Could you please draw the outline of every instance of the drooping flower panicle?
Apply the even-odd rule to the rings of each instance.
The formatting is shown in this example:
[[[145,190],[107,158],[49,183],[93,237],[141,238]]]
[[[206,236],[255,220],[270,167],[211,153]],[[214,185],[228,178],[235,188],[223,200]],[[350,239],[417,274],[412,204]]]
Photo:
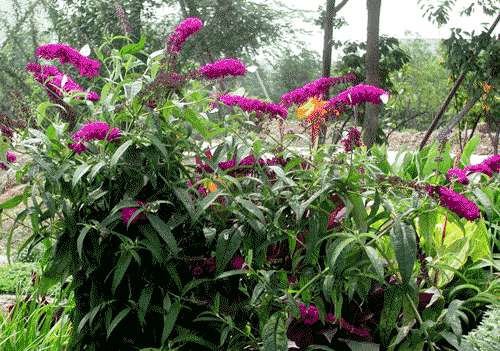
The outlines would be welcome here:
[[[167,45],[167,49],[170,53],[174,54],[178,54],[181,50],[184,44],[189,37],[200,30],[203,26],[203,22],[199,18],[195,17],[190,17],[182,21],[175,29],[168,39]]]
[[[312,304],[307,307],[304,303],[299,303],[299,308],[302,320],[305,325],[314,325],[319,319],[319,312],[317,308],[314,304]]]
[[[85,142],[96,140],[102,140],[113,141],[118,139],[121,135],[121,131],[117,128],[111,128],[108,123],[101,121],[94,121],[96,122],[91,122],[84,125],[76,132],[72,135],[72,139],[74,143],[69,144],[69,148],[78,154],[86,151],[87,149]]]
[[[283,107],[279,105],[274,103],[270,103],[266,102],[256,99],[247,98],[242,96],[225,94],[219,97],[219,101],[226,105],[231,106],[238,106],[243,110],[247,112],[255,112],[259,115],[262,114],[266,114],[272,117],[279,117],[283,119],[286,119],[288,115],[288,111]]]
[[[475,173],[481,173],[486,175],[492,177],[494,173],[498,173],[500,170],[500,155],[494,155],[487,158],[478,164],[466,166],[464,169],[456,168],[452,168],[447,171],[446,177],[448,181],[452,181],[453,179],[457,179],[457,182],[466,186],[469,182],[468,176]]]
[[[199,69],[199,73],[205,78],[210,79],[216,79],[223,78],[229,76],[244,76],[246,72],[246,68],[244,64],[240,61],[236,59],[230,58],[226,58],[224,59],[218,60],[212,63],[207,64],[203,66]]]
[[[77,50],[66,44],[55,43],[51,44],[46,44],[38,47],[35,51],[35,56],[50,60],[58,59],[61,64],[70,64],[76,68],[79,71],[80,75],[92,78],[99,75],[100,67],[100,62],[89,58],[83,55]]]
[[[389,94],[388,92],[380,88],[371,85],[363,84],[359,84],[343,91],[333,98],[329,100],[325,107],[326,111],[342,111],[345,106],[355,106],[362,103],[368,102],[374,104],[381,104],[388,98]]]
[[[49,65],[41,65],[37,63],[28,63],[26,66],[26,70],[32,73],[35,79],[46,88],[49,97],[52,101],[55,96],[63,97],[63,91],[67,93],[84,92],[83,88],[75,82],[68,76],[59,71],[57,67]],[[93,91],[89,91],[86,96],[86,100],[95,101],[99,100],[99,95]],[[82,97],[78,96],[77,99]]]
[[[356,128],[351,128],[348,132],[346,137],[340,141],[343,144],[345,152],[351,152],[355,149],[354,148],[362,146],[363,144],[361,140],[361,132]]]
[[[471,221],[476,219],[480,217],[480,210],[478,206],[473,202],[468,199],[462,195],[446,187],[442,186],[433,186],[431,185],[427,187],[428,193],[432,196],[438,195],[439,199],[440,206],[447,208],[451,211],[455,213],[459,216]]]
[[[15,154],[13,152],[9,151],[7,151],[6,154],[6,159],[8,163],[12,163],[16,162],[17,158]],[[3,163],[5,162],[0,162],[0,169],[5,170],[9,169],[8,168],[7,164]]]
[[[456,179],[457,182],[461,184],[466,185],[469,183],[469,179],[467,178],[467,174],[464,170],[457,168],[453,168],[448,170],[446,176],[447,180],[451,182],[452,180]]]
[[[288,107],[294,104],[299,105],[303,104],[309,99],[313,97],[319,97],[326,94],[331,87],[338,84],[352,82],[358,79],[354,73],[349,73],[342,76],[336,77],[323,77],[307,84],[302,87],[298,88],[286,93],[281,96],[281,104],[286,107]]]

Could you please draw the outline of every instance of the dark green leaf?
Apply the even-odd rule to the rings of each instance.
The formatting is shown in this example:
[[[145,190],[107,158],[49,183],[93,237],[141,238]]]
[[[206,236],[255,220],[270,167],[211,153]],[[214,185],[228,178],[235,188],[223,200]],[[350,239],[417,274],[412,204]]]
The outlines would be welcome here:
[[[132,144],[134,142],[131,140],[129,140],[124,143],[125,144],[120,145],[111,158],[110,163],[111,166],[115,166],[121,157]]]
[[[285,313],[281,312],[276,312],[271,316],[265,324],[262,333],[263,346],[262,351],[288,351],[288,339],[286,333],[286,317]]]
[[[162,345],[166,341],[168,337],[171,333],[174,327],[179,313],[181,309],[181,305],[179,301],[177,301],[173,304],[172,304],[166,315],[164,317],[164,326],[161,339]]]
[[[382,339],[383,343],[387,346],[390,340],[391,332],[397,325],[396,323],[401,310],[404,295],[404,291],[399,286],[395,285],[390,285],[384,292],[384,304],[379,325],[380,334]]]
[[[141,324],[145,324],[145,317],[151,298],[153,291],[153,290],[152,286],[148,285],[146,285],[143,289],[139,298],[138,305],[138,313],[137,311],[138,318]]]
[[[120,56],[124,56],[127,54],[134,54],[139,52],[144,49],[145,43],[145,37],[143,36],[142,35],[139,41],[140,42],[128,44],[121,48],[120,51]]]
[[[116,290],[116,289],[122,280],[127,269],[131,261],[132,256],[129,254],[122,253],[116,265],[113,277],[112,286],[112,293],[114,294]]]
[[[72,185],[73,187],[76,186],[76,185],[82,177],[91,167],[92,166],[85,163],[83,163],[76,169],[73,175],[72,181]]]
[[[179,251],[176,240],[170,229],[160,218],[155,215],[151,214],[147,214],[148,219],[160,236],[165,242],[173,254],[176,255]]]
[[[353,207],[352,212],[354,220],[360,232],[367,232],[368,227],[367,220],[367,214],[366,209],[364,205],[362,197],[358,194],[354,193],[350,193],[346,196],[351,203]]]
[[[396,257],[401,275],[404,282],[409,282],[411,277],[416,257],[417,248],[416,245],[416,235],[413,227],[401,222],[397,218],[390,233],[391,241]]]
[[[127,315],[130,311],[130,307],[127,307],[121,311],[113,320],[110,325],[108,330],[107,331],[107,339],[108,339],[112,332],[116,327]]]

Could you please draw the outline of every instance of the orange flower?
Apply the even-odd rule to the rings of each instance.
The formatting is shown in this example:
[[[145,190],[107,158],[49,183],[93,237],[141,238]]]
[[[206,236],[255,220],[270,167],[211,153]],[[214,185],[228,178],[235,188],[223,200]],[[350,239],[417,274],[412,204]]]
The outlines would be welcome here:
[[[209,179],[205,179],[204,181],[203,179],[203,184],[205,188],[206,188],[209,193],[214,192],[218,190],[217,184],[212,181]]]
[[[311,97],[306,103],[297,108],[296,114],[298,119],[304,119],[309,117],[315,112],[319,110],[323,109],[323,107],[327,102],[319,99],[315,97]]]
[[[485,93],[489,93],[490,89],[491,91],[492,86],[489,84],[485,82],[483,82],[482,87],[483,85],[483,90]]]

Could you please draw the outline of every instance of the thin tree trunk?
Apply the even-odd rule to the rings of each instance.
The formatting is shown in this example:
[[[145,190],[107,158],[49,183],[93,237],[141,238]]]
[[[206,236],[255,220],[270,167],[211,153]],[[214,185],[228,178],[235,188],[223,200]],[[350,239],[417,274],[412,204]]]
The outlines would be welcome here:
[[[463,81],[468,70],[464,69],[456,81],[450,92],[441,106],[430,125],[420,144],[419,148],[421,151],[429,139],[431,134],[436,128],[439,122],[446,111],[453,97],[454,97]],[[500,20],[500,13],[495,20],[491,25],[487,33],[487,36],[490,36],[493,31],[498,24]],[[473,59],[480,52],[476,51],[474,55],[469,58],[469,61]]]
[[[332,51],[333,37],[333,21],[335,17],[337,12],[345,6],[349,0],[342,0],[336,7],[336,0],[326,0],[326,11],[324,19],[324,38],[323,45],[322,68],[322,77],[329,77],[331,74]],[[325,122],[321,127],[320,130],[318,141],[319,144],[324,144],[326,139],[327,131],[327,126]],[[323,99],[329,99],[329,92],[327,91]]]
[[[367,0],[368,19],[367,32],[367,46],[365,62],[366,64],[366,80],[367,84],[378,86],[380,83],[379,60],[380,56],[379,49],[379,26],[380,16],[381,0]],[[375,141],[378,128],[379,110],[380,112],[379,106],[367,103],[365,116],[363,124],[363,141],[368,148],[372,146]]]

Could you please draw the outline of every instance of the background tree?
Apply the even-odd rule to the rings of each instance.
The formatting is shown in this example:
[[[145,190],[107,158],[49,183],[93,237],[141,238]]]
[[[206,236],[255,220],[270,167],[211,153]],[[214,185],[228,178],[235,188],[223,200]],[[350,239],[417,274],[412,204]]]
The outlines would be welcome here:
[[[379,25],[381,4],[381,0],[367,0],[368,21],[367,28],[366,63],[366,83],[371,85],[378,86],[380,85],[379,61],[380,57],[379,50]],[[378,122],[379,106],[371,104],[366,104],[366,112],[363,127],[363,142],[369,147],[375,142],[378,126]]]

